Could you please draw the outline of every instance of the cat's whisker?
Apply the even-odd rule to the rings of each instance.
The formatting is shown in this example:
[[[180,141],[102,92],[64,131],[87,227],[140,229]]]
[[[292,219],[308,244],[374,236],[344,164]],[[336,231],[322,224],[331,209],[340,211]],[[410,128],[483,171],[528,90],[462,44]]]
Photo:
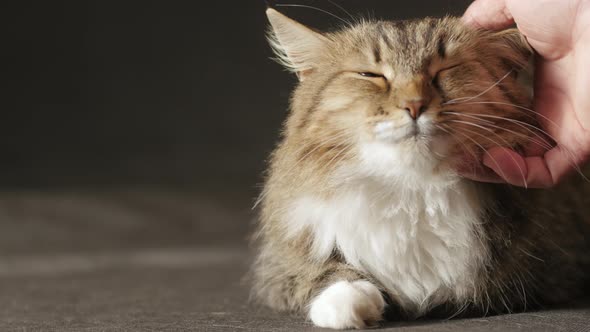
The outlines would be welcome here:
[[[297,159],[290,169],[285,174],[291,174],[301,163],[304,160],[313,153],[320,149],[329,145],[333,143],[342,143],[343,139],[351,135],[347,132],[343,132],[330,136],[328,138],[321,141],[311,150],[301,157]],[[259,196],[253,205],[252,210],[256,209],[263,200],[264,200],[267,195],[267,191],[263,191]],[[306,145],[299,149],[296,153],[299,154],[309,147]]]
[[[351,135],[347,132],[341,132],[327,137],[317,141],[316,143],[314,140],[313,144],[315,148],[309,151],[304,155],[299,158],[294,165],[295,167],[301,161],[306,158],[314,152],[323,147],[326,147],[332,144],[338,142],[342,142],[346,138]],[[309,148],[309,144],[303,144],[303,146],[298,149],[295,153],[295,155],[299,155],[302,152]]]
[[[541,132],[546,135],[559,145],[566,156],[571,161],[572,165],[576,171],[585,181],[590,182],[590,179],[583,173],[581,167],[576,160],[575,156],[567,147],[560,144],[558,140],[547,132],[539,128],[526,123],[527,122],[519,122],[529,126]],[[528,111],[546,120],[553,125],[559,130],[562,131],[562,128],[556,123],[552,120],[545,116],[529,108],[514,104],[502,102],[484,101],[486,102],[478,102],[460,103],[463,104],[496,104],[513,107],[527,111]]]
[[[346,14],[353,20],[355,20],[355,17],[348,11],[345,8],[334,1],[332,0],[328,0],[329,4],[330,3],[339,9]]]
[[[531,129],[534,129],[540,132],[555,142],[558,142],[552,135],[540,128],[531,124],[519,120],[513,119],[506,117],[484,114],[469,114],[470,117],[484,118],[488,118],[501,120],[513,123],[526,130],[537,137],[541,140],[547,144],[552,147],[552,145],[548,142],[547,142],[546,138],[542,136],[538,133]],[[442,113],[455,115],[460,116],[466,116],[466,114],[450,111],[445,111]]]
[[[479,118],[476,115],[466,114],[450,111],[443,111],[442,114],[448,114],[452,115],[468,117],[469,118],[476,119],[479,121],[490,124],[494,124],[496,123],[490,120],[487,120]]]
[[[464,102],[470,101],[478,98],[484,95],[500,84],[508,77],[512,74],[514,70],[512,68],[511,70],[491,86],[489,88],[477,95],[472,97],[462,97],[451,100],[444,103],[442,104],[445,105],[454,104],[460,102],[464,100]]]
[[[321,139],[322,140],[314,141],[313,144],[315,145],[319,148],[324,147],[331,144],[336,141],[336,142],[340,142],[341,140],[342,139],[350,136],[350,133],[344,131],[326,137]],[[304,144],[301,148],[297,150],[296,154],[298,154],[305,150],[309,148],[309,144]],[[301,158],[304,158],[308,155],[305,155],[305,156]]]
[[[475,120],[480,121],[493,128],[499,129],[510,133],[520,137],[524,138],[533,143],[547,150],[551,149],[553,146],[546,141],[546,140],[539,136],[541,140],[537,140],[522,133],[520,133],[504,127],[496,125],[494,122],[488,121],[477,117],[477,116],[465,114],[458,113],[454,113],[454,115],[467,117]],[[526,126],[525,129],[529,129]]]
[[[514,104],[502,102],[484,101],[480,102],[459,103],[462,104],[498,104],[506,106],[514,107],[520,109],[528,111],[546,120],[552,124],[558,129],[561,130],[562,128],[556,123],[550,119],[543,115],[529,108]],[[515,123],[519,123],[520,124],[536,130],[542,133],[554,141],[554,142],[559,143],[557,139],[546,131],[538,127],[526,122],[514,119],[503,117],[484,114],[472,114],[475,116],[485,117],[492,118],[501,119]],[[456,115],[461,114],[456,112],[451,112]],[[444,113],[451,113],[448,111],[444,111]]]
[[[473,149],[468,148],[463,141],[457,138],[457,136],[450,131],[446,129],[439,125],[436,125],[437,128],[445,132],[452,137],[456,139],[454,140],[459,143],[463,146],[464,149],[463,150],[468,153],[476,160],[478,159],[477,155],[471,150]]]
[[[479,143],[472,138],[467,135],[460,132],[456,133],[464,137],[469,140],[477,146],[491,159],[498,168],[503,178],[506,178],[506,176],[499,164],[497,160],[488,152],[486,148],[485,148]]]
[[[503,138],[492,130],[488,128],[470,122],[458,120],[451,120],[452,122],[459,123],[472,126],[489,132],[497,137],[504,143],[506,147],[510,147],[510,144]],[[522,168],[519,164],[514,156],[510,155],[510,157],[518,168],[522,177],[524,187],[527,188],[527,184],[526,177]],[[467,130],[469,129],[464,129],[483,138],[487,139],[494,143],[498,146],[502,146],[492,139],[475,131]]]
[[[351,145],[347,145],[342,147],[341,151],[340,151],[324,165],[325,168],[329,168],[337,164],[346,157],[346,154],[350,151]]]
[[[349,152],[351,147],[352,147],[352,144],[346,144],[342,145],[341,143],[342,148],[341,151],[337,152],[334,157],[331,158],[327,163],[323,165],[324,168],[328,168],[332,166],[337,164],[347,156],[347,152]],[[292,172],[293,171],[289,171],[286,177],[290,177],[289,176]],[[293,166],[292,169],[294,168]]]
[[[562,131],[562,127],[560,126],[555,122],[549,118],[538,112],[526,107],[515,104],[503,102],[486,101],[483,101],[479,102],[462,102],[461,104],[469,105],[472,104],[494,104],[508,106],[513,107],[530,112],[538,116],[547,121],[558,129]]]
[[[440,125],[436,125],[437,128],[445,132],[455,139],[455,141],[459,143],[463,148],[463,151],[469,154],[473,157],[473,160],[479,160],[479,158],[472,149],[471,149],[464,143],[462,139],[459,139],[457,135],[453,134],[451,131],[444,128]],[[475,177],[477,172],[477,168],[475,164],[471,164],[473,177]]]
[[[299,164],[309,156],[321,148],[325,148],[334,143],[346,143],[345,138],[349,136],[349,134],[345,132],[335,135],[331,136],[327,139],[325,139],[317,143],[316,147],[315,147],[297,160],[291,168],[286,174],[291,174],[292,170],[296,168]],[[308,146],[303,146],[299,151],[299,153],[304,150],[308,148]]]
[[[324,13],[333,17],[339,20],[344,23],[348,26],[352,26],[352,23],[348,21],[329,11],[316,7],[308,5],[294,4],[276,4],[273,6],[278,7],[295,7],[311,9]]]
[[[532,128],[537,130],[544,134],[557,143],[556,139],[549,134],[545,131],[535,126],[522,121],[517,120],[504,117],[490,115],[480,114],[471,114],[470,117],[482,117],[499,119],[507,121],[515,124],[526,130],[537,137],[540,141],[529,139],[530,141],[542,147],[547,150],[554,148],[554,145],[547,142],[546,138],[542,136],[538,133],[531,129]],[[565,154],[565,156],[572,167],[581,177],[590,182],[590,181],[582,171],[575,159],[572,152],[568,149],[562,146],[562,150]],[[454,112],[450,112],[444,112],[446,113],[461,116],[465,116],[465,114]],[[508,131],[516,134],[516,132],[509,131],[508,129],[497,126],[492,126],[494,127]]]

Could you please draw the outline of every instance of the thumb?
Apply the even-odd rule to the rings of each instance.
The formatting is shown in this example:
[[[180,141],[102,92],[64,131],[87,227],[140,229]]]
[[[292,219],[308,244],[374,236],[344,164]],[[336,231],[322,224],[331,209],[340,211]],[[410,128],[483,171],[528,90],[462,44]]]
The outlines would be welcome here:
[[[506,28],[513,24],[514,20],[506,5],[506,0],[477,0],[472,3],[463,16],[463,20],[467,25],[478,28],[498,30]]]
[[[527,187],[528,169],[524,158],[511,149],[499,147],[495,147],[487,151],[486,155],[484,155],[483,162],[484,165],[491,169],[508,183],[516,186]]]

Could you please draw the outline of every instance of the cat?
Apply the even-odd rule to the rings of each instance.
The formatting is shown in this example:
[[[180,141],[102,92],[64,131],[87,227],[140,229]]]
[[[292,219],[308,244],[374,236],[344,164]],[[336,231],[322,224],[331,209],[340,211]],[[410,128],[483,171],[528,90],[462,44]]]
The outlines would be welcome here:
[[[553,142],[544,136],[531,105],[531,93],[519,78],[533,54],[524,37],[516,29],[494,32],[468,28],[456,17],[430,18],[400,22],[361,20],[330,33],[319,33],[269,7],[266,13],[271,24],[269,39],[281,63],[300,78],[292,97],[290,114],[284,126],[283,138],[271,157],[265,185],[259,200],[260,214],[256,237],[259,253],[253,268],[255,297],[276,310],[303,313],[317,326],[338,329],[371,327],[385,318],[410,319],[426,316],[486,315],[520,311],[568,301],[579,296],[588,280],[590,261],[590,228],[586,214],[590,206],[589,184],[574,178],[548,191],[474,182],[461,177],[457,169],[465,166],[466,155],[479,160],[488,148],[500,145],[520,149],[530,144],[547,147]]]

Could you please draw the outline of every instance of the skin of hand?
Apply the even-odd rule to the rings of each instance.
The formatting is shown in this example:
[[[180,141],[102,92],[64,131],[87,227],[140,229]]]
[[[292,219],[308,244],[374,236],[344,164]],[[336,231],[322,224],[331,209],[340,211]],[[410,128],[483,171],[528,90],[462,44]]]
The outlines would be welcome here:
[[[531,148],[521,155],[511,149],[499,147],[488,150],[483,157],[483,164],[488,168],[480,167],[478,172],[465,171],[463,175],[468,178],[484,182],[504,182],[514,185],[535,188],[545,188],[554,186],[566,176],[576,169],[576,165],[581,167],[590,157],[590,0],[477,0],[468,9],[463,18],[466,24],[475,28],[490,29],[496,30],[506,28],[515,23],[538,55],[537,62],[533,110],[538,113],[538,119],[541,126],[557,143],[552,149],[541,151]],[[523,175],[527,182],[523,184]]]

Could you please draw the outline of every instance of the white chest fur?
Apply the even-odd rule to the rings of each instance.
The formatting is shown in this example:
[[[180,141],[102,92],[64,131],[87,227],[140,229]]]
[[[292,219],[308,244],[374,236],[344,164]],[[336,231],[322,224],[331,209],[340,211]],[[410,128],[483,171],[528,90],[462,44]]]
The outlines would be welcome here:
[[[420,312],[432,305],[450,298],[464,298],[471,293],[477,271],[486,256],[486,249],[479,239],[480,203],[469,184],[458,182],[447,186],[416,189],[386,189],[382,186],[366,181],[327,200],[320,200],[313,197],[302,197],[295,201],[289,215],[290,231],[297,232],[303,228],[311,228],[314,235],[313,252],[318,260],[327,259],[334,249],[338,248],[349,264],[372,275],[404,306]]]

